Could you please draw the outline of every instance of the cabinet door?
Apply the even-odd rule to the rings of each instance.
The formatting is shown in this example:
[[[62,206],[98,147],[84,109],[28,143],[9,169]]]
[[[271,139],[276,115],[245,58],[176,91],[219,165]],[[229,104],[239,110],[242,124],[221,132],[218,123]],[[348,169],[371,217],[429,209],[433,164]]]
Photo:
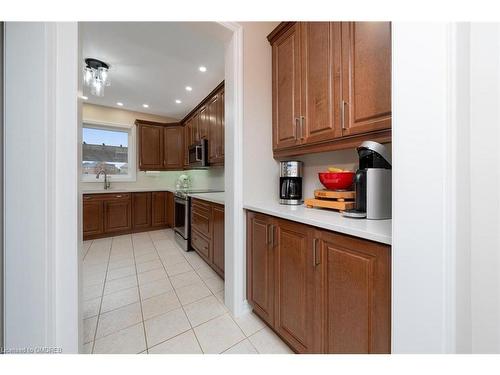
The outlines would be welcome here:
[[[220,141],[220,125],[219,110],[220,98],[218,94],[211,99],[207,105],[208,116],[209,150],[209,163],[218,163],[218,157]]]
[[[247,217],[247,299],[252,306],[255,313],[272,326],[274,325],[274,282],[275,278],[274,265],[274,254],[272,244],[273,221],[269,216],[248,212]]]
[[[209,107],[205,106],[200,109],[199,113],[198,128],[198,140],[205,138],[208,138],[209,117],[208,111],[208,108]]]
[[[326,334],[325,347],[326,353],[390,353],[390,247],[379,244],[329,232],[322,232],[323,255],[326,263],[325,300],[325,330]]]
[[[174,198],[174,194],[170,192],[167,192],[166,202],[167,218],[167,226],[173,228],[174,224],[174,211],[175,207]]]
[[[170,126],[164,128],[163,132],[164,138],[164,168],[170,170],[178,170],[183,168],[184,160],[182,151],[184,146],[183,137],[184,129],[180,126]]]
[[[107,233],[126,231],[130,231],[132,227],[131,212],[131,204],[130,195],[127,194],[122,197],[120,196],[115,196],[116,199],[108,200],[104,201],[104,231]]]
[[[159,126],[143,124],[138,124],[139,138],[139,170],[156,170],[163,169],[163,163],[164,159],[163,150],[163,126]]]
[[[275,296],[275,305],[277,310],[275,314],[275,329],[298,353],[316,353],[321,351],[321,342],[318,338],[320,334],[318,323],[321,319],[321,301],[316,300],[316,292],[321,289],[321,273],[319,247],[319,240],[314,237],[314,229],[305,225],[283,220],[278,220],[276,235],[277,240],[275,262],[276,277]]]
[[[192,118],[185,122],[184,129],[184,166],[188,166],[189,165],[188,156],[188,150],[189,146],[193,143],[192,136]]]
[[[166,198],[167,192],[152,192],[152,226],[156,227],[161,226],[166,226],[167,224]]]
[[[219,114],[220,123],[219,132],[220,130],[219,139],[219,151],[218,153],[219,157],[219,161],[224,164],[225,152],[225,93],[223,89],[221,93],[220,93]]]
[[[93,236],[102,234],[104,230],[103,225],[103,204],[102,200],[95,199],[90,195],[83,195],[83,235],[84,239],[89,236]]]
[[[198,143],[200,140],[200,134],[199,130],[200,126],[200,112],[198,112],[193,116],[192,121],[192,130],[191,139],[192,141],[190,145],[196,143]]]
[[[302,115],[299,125],[299,133],[303,143],[313,143],[330,140],[343,135],[340,123],[340,71],[341,27],[339,22],[300,22],[302,54],[301,66],[302,70]]]
[[[343,112],[343,135],[350,135],[392,128],[391,127],[391,22],[347,22],[342,24],[342,91],[343,101],[340,106]]]
[[[151,192],[145,192],[143,193],[132,193],[132,205],[133,229],[146,228],[151,227]]]
[[[300,99],[301,95],[300,68],[300,35],[299,25],[297,22],[272,44],[273,94],[273,150],[277,150],[294,146],[300,143],[298,136],[298,123],[300,115]]]
[[[224,206],[214,205],[212,207],[212,222],[213,220],[212,229],[212,244],[213,249],[212,254],[213,258],[212,262],[214,267],[217,271],[221,277],[224,277],[224,263],[225,259],[224,236]]]

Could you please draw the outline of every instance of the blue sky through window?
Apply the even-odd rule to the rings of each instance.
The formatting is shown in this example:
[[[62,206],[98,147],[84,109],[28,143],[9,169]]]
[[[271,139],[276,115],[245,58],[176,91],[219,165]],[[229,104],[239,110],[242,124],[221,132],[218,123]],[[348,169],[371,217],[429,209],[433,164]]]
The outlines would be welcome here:
[[[91,144],[103,144],[113,146],[119,146],[128,147],[128,132],[124,131],[115,131],[89,128],[83,127],[83,135],[82,139],[84,143]]]

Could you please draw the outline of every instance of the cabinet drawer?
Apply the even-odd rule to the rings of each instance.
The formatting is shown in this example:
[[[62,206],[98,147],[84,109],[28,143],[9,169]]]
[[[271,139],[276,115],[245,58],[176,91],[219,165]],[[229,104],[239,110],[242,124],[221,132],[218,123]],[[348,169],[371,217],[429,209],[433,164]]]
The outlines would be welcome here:
[[[202,234],[193,229],[191,232],[191,245],[199,254],[203,258],[208,261],[210,258],[210,244],[209,240],[205,238]]]
[[[207,210],[199,206],[193,205],[191,215],[191,224],[192,228],[198,231],[210,239],[211,228],[210,223],[210,214],[211,210],[209,205]]]
[[[84,194],[83,197],[83,201],[85,202],[90,201],[111,200],[127,200],[131,198],[131,197],[130,193],[102,193],[100,194]]]

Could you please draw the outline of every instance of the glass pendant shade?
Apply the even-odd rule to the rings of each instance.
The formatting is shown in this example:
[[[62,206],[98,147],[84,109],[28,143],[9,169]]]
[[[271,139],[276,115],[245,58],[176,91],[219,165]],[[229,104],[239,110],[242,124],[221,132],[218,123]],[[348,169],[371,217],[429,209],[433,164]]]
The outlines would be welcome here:
[[[99,80],[103,83],[104,86],[110,86],[110,81],[108,71],[108,69],[104,67],[99,67],[101,68],[98,68],[97,76]]]
[[[104,96],[104,87],[103,83],[99,80],[94,80],[94,81],[91,85],[91,94],[95,96],[101,97]]]
[[[103,61],[92,58],[86,58],[85,61],[86,65],[83,70],[83,80],[85,85],[90,88],[92,95],[101,97],[104,96],[104,89],[106,86],[110,86],[109,65]]]
[[[94,74],[92,68],[88,67],[85,67],[84,70],[84,81],[85,85],[90,86],[91,83],[94,77]]]

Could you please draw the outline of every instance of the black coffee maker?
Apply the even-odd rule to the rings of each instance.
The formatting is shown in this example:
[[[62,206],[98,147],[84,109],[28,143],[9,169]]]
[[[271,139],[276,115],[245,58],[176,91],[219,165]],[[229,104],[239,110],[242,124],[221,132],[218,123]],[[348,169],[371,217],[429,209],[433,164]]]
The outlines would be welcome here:
[[[299,205],[303,203],[302,190],[302,161],[285,161],[280,163],[280,204],[293,205]]]
[[[359,168],[356,173],[354,178],[354,182],[356,194],[355,205],[355,209],[343,211],[343,216],[356,218],[379,219],[391,219],[392,185],[392,175],[390,159],[388,151],[384,145],[371,141],[364,141],[357,149],[359,157]]]

